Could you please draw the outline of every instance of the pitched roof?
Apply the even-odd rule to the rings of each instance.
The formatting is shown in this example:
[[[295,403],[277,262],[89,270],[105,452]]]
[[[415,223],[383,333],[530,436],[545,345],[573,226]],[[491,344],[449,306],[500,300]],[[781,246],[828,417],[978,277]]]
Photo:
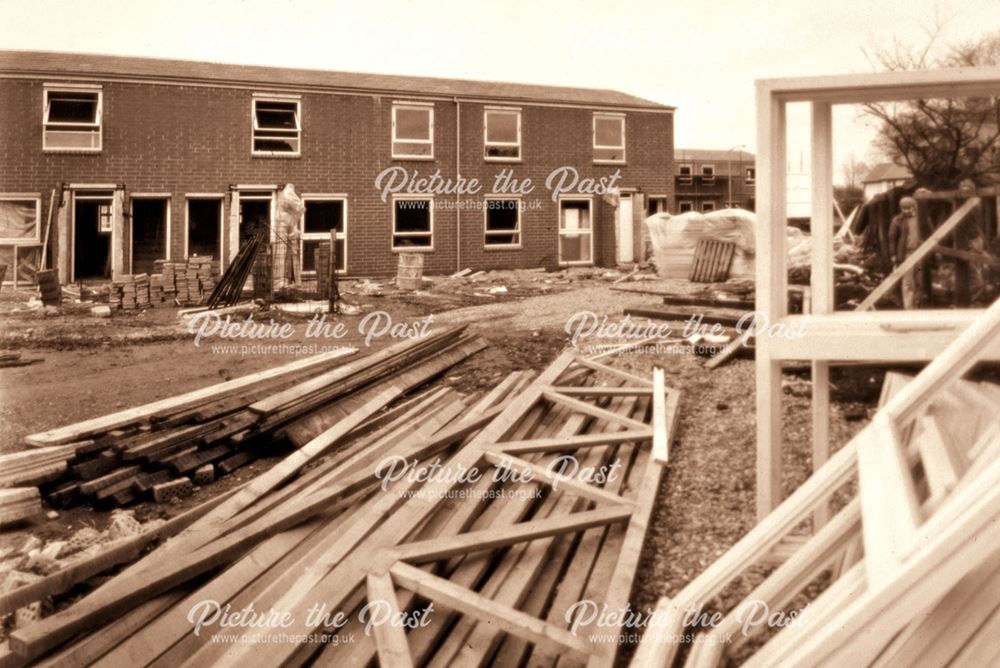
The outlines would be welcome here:
[[[874,166],[862,180],[862,183],[869,183],[883,181],[904,181],[913,177],[908,169],[891,162],[885,162]]]
[[[108,79],[141,79],[182,83],[208,83],[277,86],[293,89],[334,89],[342,91],[375,94],[401,94],[555,103],[672,111],[673,107],[612,90],[578,88],[499,82],[300,69],[105,55],[24,51],[0,51],[0,74],[51,76],[60,75]]]
[[[743,162],[755,162],[755,155],[743,150],[692,149],[685,149],[679,148],[675,150],[675,162],[693,162],[697,163],[708,162],[727,163],[729,160]]]

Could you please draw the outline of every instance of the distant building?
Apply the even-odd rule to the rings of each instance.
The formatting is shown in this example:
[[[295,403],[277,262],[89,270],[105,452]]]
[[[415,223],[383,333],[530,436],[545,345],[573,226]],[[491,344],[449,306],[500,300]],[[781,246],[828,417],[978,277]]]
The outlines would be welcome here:
[[[725,208],[755,209],[755,191],[756,175],[755,156],[749,152],[738,150],[678,149],[674,152],[675,214],[689,211],[708,212]]]
[[[869,201],[876,195],[890,190],[895,187],[903,185],[913,178],[911,172],[906,168],[889,162],[879,164],[872,168],[862,181],[864,201]]]

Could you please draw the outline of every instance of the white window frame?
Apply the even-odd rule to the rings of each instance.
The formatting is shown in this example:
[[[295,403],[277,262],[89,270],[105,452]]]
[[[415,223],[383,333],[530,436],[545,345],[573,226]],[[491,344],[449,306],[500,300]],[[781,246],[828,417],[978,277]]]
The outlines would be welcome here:
[[[701,164],[701,170],[700,177],[704,183],[714,183],[716,177],[714,164]],[[709,170],[709,173],[706,173],[706,170]]]
[[[704,213],[714,212],[716,210],[716,206],[715,202],[711,200],[701,201],[701,212]]]
[[[693,201],[689,200],[679,200],[677,203],[677,210],[678,214],[687,212],[694,211]],[[685,205],[688,207],[686,211],[684,209]]]
[[[301,103],[300,96],[289,96],[255,93],[252,98],[251,109],[251,143],[252,155],[258,157],[301,157],[302,141]],[[282,151],[256,150],[256,140],[278,139],[283,140],[291,139],[291,131],[281,131],[270,128],[259,128],[256,112],[258,102],[291,104],[295,104],[295,133],[296,151]]]
[[[744,173],[745,179],[745,183],[750,184],[755,183],[756,169],[755,167],[746,167]]]
[[[101,153],[103,146],[103,88],[99,85],[75,84],[43,84],[42,122],[43,152],[96,153]],[[95,122],[49,122],[49,116],[50,108],[49,97],[51,93],[96,93],[97,99],[97,106],[95,116]],[[97,145],[89,147],[75,147],[49,146],[49,126],[75,128],[79,128],[80,133],[85,133],[97,136]],[[52,131],[66,131],[74,132],[74,129]]]
[[[592,149],[596,151],[598,149],[610,149],[621,150],[622,156],[620,159],[601,159],[594,157],[593,162],[596,164],[622,164],[626,163],[627,156],[626,149],[627,137],[626,118],[624,113],[600,112],[594,112],[592,120]],[[619,120],[621,127],[621,145],[598,145],[597,140],[596,127],[598,119],[603,120]]]
[[[409,195],[401,194],[392,196],[390,239],[390,247],[392,252],[434,252],[434,197],[429,195]],[[422,200],[430,202],[429,213],[430,232],[406,232],[396,234],[396,201],[408,201]],[[431,242],[429,246],[396,246],[395,241],[396,236],[407,237],[424,237],[429,236]]]
[[[335,269],[336,274],[346,274],[349,266],[348,244],[347,240],[348,224],[348,196],[344,194],[302,194],[303,203],[310,201],[340,201],[342,205],[342,220],[341,231],[336,232],[336,240],[343,240],[344,252],[344,269]],[[318,274],[317,269],[307,272],[302,269],[302,261],[304,257],[304,241],[329,241],[329,232],[323,233],[305,233],[305,210],[301,220],[301,228],[299,248],[299,269],[303,276],[314,276]]]
[[[495,162],[520,162],[522,158],[522,117],[520,108],[504,107],[485,107],[483,119],[484,157],[484,161]],[[505,142],[489,141],[488,136],[488,118],[491,113],[500,114],[512,114],[516,115],[517,142]],[[487,150],[491,147],[511,147],[514,146],[518,149],[516,157],[498,156],[490,156]]]
[[[39,245],[41,242],[41,229],[42,225],[41,212],[41,205],[42,199],[40,194],[34,193],[0,193],[0,201],[34,202],[36,215],[35,234],[33,238],[0,238],[0,245],[11,245],[15,246],[24,245]]]
[[[588,196],[559,196],[557,204],[557,234],[559,238],[557,241],[557,248],[558,262],[560,266],[586,266],[595,264],[594,253],[594,213],[593,198]],[[562,217],[563,203],[569,201],[582,201],[587,203],[590,223],[590,227],[583,231],[584,228],[580,228],[575,234],[585,234],[589,236],[590,243],[589,260],[565,261],[562,259],[561,248],[561,237],[565,236],[562,225]]]
[[[522,248],[523,239],[522,234],[522,198],[518,196],[504,195],[486,195],[483,200],[484,204],[483,209],[484,248],[487,250],[495,250],[518,249]],[[490,231],[488,227],[488,221],[490,208],[488,203],[491,201],[516,201],[517,222],[516,227],[513,231],[509,230],[501,231]],[[512,234],[516,234],[517,242],[512,244],[508,243],[501,244],[497,243],[492,244],[488,243],[489,236],[506,236]]]
[[[689,185],[693,183],[693,163],[682,163],[678,165],[678,179],[680,184]],[[686,167],[690,173],[684,174],[682,170]]]
[[[435,134],[434,117],[434,104],[417,102],[393,102],[391,114],[391,155],[393,159],[420,160],[434,160],[434,138]],[[399,109],[429,111],[429,139],[425,140],[419,139],[398,138],[396,134],[397,125],[396,116]],[[396,142],[415,144],[426,144],[430,146],[430,153],[426,155],[416,155],[396,153]]]

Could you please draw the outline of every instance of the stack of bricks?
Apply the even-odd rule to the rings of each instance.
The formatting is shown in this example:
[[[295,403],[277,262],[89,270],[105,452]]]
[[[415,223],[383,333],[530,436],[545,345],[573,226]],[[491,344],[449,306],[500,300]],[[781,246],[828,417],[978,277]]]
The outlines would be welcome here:
[[[193,257],[186,261],[155,260],[153,274],[124,275],[112,281],[110,303],[113,308],[129,310],[137,308],[157,307],[164,303],[173,304],[175,300],[182,305],[198,303],[210,294],[217,282],[217,266],[208,255],[203,257]]]
[[[155,273],[149,276],[149,299],[151,306],[156,307],[162,305],[164,298],[164,277],[162,273]]]
[[[213,266],[212,257],[208,256],[193,256],[188,259],[188,274],[196,280],[198,285],[198,301],[210,295],[215,286],[215,279],[213,275]]]
[[[133,276],[136,298],[136,306],[139,308],[150,308],[150,299],[149,292],[150,280],[148,274],[142,273]]]

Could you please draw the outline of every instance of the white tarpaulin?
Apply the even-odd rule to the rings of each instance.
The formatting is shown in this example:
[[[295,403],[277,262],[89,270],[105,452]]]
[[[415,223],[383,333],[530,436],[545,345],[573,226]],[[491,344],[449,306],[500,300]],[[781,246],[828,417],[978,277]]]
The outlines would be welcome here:
[[[648,217],[645,222],[653,248],[653,258],[660,276],[666,278],[688,278],[698,240],[704,238],[731,241],[737,245],[729,276],[731,278],[754,278],[755,232],[756,218],[752,212],[739,209],[725,209],[708,213],[689,212],[677,215],[661,213]]]

